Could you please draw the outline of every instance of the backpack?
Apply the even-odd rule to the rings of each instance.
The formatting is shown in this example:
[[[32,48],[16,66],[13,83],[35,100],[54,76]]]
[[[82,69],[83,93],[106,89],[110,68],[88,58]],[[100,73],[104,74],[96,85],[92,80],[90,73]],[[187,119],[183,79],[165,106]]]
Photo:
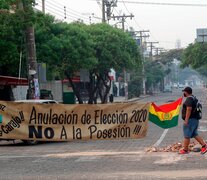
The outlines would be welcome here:
[[[193,113],[195,117],[199,120],[202,118],[202,105],[198,100],[196,97],[193,97],[195,105],[194,108]]]

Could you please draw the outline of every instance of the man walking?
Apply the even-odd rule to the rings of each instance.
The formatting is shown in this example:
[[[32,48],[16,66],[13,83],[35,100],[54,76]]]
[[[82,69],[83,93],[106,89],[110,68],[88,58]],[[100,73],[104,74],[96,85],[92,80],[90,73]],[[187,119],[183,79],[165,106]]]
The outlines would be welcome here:
[[[193,138],[194,138],[200,143],[202,147],[201,150],[201,154],[205,154],[207,152],[207,148],[206,144],[202,138],[198,135],[198,130],[199,120],[196,116],[195,111],[196,105],[195,98],[192,94],[192,88],[188,87],[187,87],[183,90],[183,94],[186,99],[184,103],[183,104],[182,113],[182,117],[184,121],[183,127],[184,139],[184,147],[179,152],[179,154],[187,154],[188,152],[188,147],[190,143],[190,139]]]

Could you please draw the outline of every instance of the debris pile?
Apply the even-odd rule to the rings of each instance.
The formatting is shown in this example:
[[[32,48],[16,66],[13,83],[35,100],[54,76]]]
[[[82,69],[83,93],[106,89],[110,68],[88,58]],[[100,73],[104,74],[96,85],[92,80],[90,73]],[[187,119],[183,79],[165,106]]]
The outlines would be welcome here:
[[[181,148],[182,150],[183,146],[181,142],[176,142],[178,143],[175,143],[166,147],[159,147],[161,148],[155,147],[150,147],[146,149],[146,152],[178,152]],[[198,145],[198,143],[196,142],[192,142],[191,144],[190,142],[189,149],[190,151],[194,151],[194,147]]]

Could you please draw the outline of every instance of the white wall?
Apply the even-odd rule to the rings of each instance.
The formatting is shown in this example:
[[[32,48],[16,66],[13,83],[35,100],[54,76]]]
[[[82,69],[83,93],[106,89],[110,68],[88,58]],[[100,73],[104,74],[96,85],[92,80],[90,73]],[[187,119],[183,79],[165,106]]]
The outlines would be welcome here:
[[[18,86],[12,89],[13,91],[14,96],[15,100],[22,100],[26,99],[26,97],[28,86]]]
[[[40,89],[44,89],[51,90],[54,100],[58,101],[59,102],[63,102],[62,93],[62,83],[59,79],[59,81],[49,81],[45,83],[40,83]]]

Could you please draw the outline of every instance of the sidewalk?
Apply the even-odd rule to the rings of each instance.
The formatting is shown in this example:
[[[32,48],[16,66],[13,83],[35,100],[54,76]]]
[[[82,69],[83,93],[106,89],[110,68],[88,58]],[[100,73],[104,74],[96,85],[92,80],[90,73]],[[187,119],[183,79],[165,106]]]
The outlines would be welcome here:
[[[138,97],[126,100],[126,98],[122,96],[114,97],[114,103],[128,102],[132,102],[140,100],[151,96],[149,95],[141,95]]]

